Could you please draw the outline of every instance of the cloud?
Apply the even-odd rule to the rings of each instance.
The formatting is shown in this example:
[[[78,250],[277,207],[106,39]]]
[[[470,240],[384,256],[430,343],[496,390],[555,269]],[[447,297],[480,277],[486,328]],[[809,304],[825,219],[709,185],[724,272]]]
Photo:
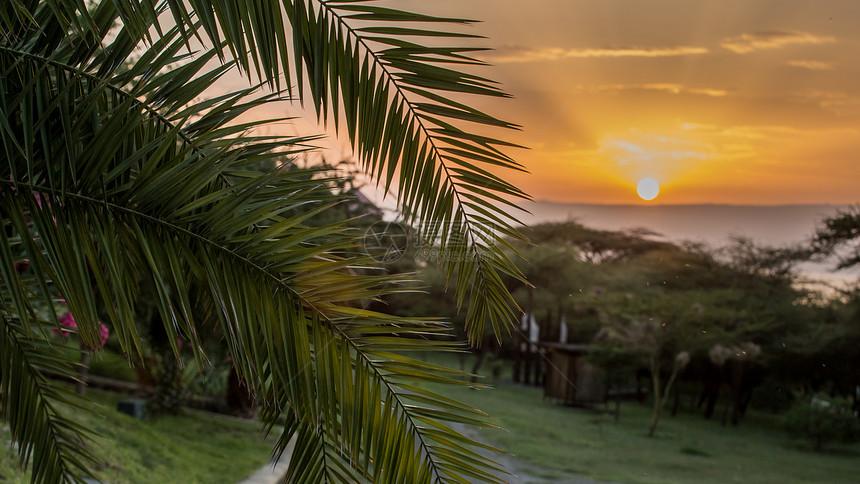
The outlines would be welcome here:
[[[812,89],[808,89],[794,94],[794,99],[803,102],[812,102],[824,109],[839,115],[856,115],[860,114],[860,97],[856,97],[841,91],[831,91]]]
[[[634,129],[625,134],[604,136],[600,142],[600,154],[607,156],[621,166],[644,163],[650,166],[658,166],[678,162],[703,161],[715,158],[718,153],[713,145],[693,139],[687,139],[659,133],[639,132]]]
[[[692,132],[702,139],[716,139],[731,140],[735,143],[745,143],[749,141],[766,140],[783,140],[790,137],[795,137],[805,134],[805,130],[795,128],[787,126],[773,125],[741,125],[723,126],[686,122],[680,122],[678,128],[683,131]]]
[[[820,61],[810,60],[788,60],[787,65],[804,69],[821,71],[822,70],[829,70],[833,69],[833,65],[830,63]]]
[[[530,48],[514,46],[508,46],[500,49],[491,54],[493,61],[497,63],[519,63],[541,61],[552,61],[573,58],[596,58],[637,57],[652,58],[707,54],[709,50],[703,47],[682,46],[668,47],[636,47],[580,48],[567,49],[556,47]]]
[[[720,130],[720,134],[731,138],[745,140],[784,140],[787,138],[795,138],[807,132],[804,130],[786,126],[770,125],[760,125],[758,126],[732,126]]]
[[[635,90],[660,91],[672,94],[686,94],[699,95],[713,97],[721,97],[728,94],[726,90],[712,88],[698,88],[685,86],[681,84],[667,83],[648,83],[644,84],[608,84],[586,88],[582,86],[577,86],[581,90],[589,90],[593,92],[610,91],[624,91]]]
[[[829,36],[819,36],[808,32],[777,30],[752,33],[745,33],[735,37],[730,37],[723,40],[721,44],[722,47],[738,54],[744,54],[759,50],[780,48],[789,45],[815,45],[836,42],[835,37]]]

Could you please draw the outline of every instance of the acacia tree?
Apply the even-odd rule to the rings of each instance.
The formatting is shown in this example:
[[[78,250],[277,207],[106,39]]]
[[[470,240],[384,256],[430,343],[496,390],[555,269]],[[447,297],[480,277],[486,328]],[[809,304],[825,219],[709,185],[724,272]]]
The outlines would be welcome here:
[[[799,336],[794,346],[798,351],[797,357],[806,363],[811,388],[817,389],[826,383],[831,383],[833,392],[852,396],[854,409],[860,409],[860,397],[855,390],[860,383],[859,358],[856,350],[860,337],[860,285],[856,283],[838,291],[838,297],[828,303],[826,317],[818,324]],[[821,222],[812,239],[811,248],[812,257],[823,259],[836,258],[836,270],[852,269],[860,265],[860,206],[853,206],[841,210]]]
[[[89,7],[84,0],[13,0],[0,2],[0,222],[0,416],[9,426],[22,462],[32,464],[34,482],[80,481],[95,460],[82,443],[86,433],[64,409],[83,403],[47,375],[73,375],[73,365],[42,336],[57,323],[57,314],[39,315],[61,293],[74,316],[81,341],[92,348],[99,336],[98,311],[103,311],[124,352],[134,361],[141,356],[140,336],[133,315],[143,277],[156,287],[158,310],[175,357],[179,358],[178,336],[186,342],[197,365],[206,365],[199,322],[216,318],[238,372],[257,394],[264,426],[284,425],[275,452],[294,440],[289,482],[441,482],[494,481],[495,464],[475,452],[476,443],[446,423],[486,424],[481,412],[418,386],[414,381],[459,382],[458,373],[406,357],[409,351],[460,348],[452,342],[418,339],[414,335],[446,333],[449,327],[436,321],[380,314],[353,303],[408,289],[402,277],[367,273],[374,261],[353,251],[362,239],[339,224],[308,226],[307,219],[342,201],[326,188],[327,180],[298,169],[275,169],[262,174],[248,169],[274,157],[306,149],[310,139],[247,135],[262,122],[238,123],[237,118],[256,106],[289,97],[312,104],[321,119],[329,119],[353,142],[363,170],[394,192],[406,218],[447,252],[447,274],[466,313],[467,334],[475,342],[488,322],[498,334],[517,309],[499,274],[520,274],[499,247],[502,237],[520,237],[508,213],[523,193],[488,169],[523,169],[500,149],[513,145],[487,135],[487,128],[514,127],[463,103],[470,96],[506,97],[494,82],[466,70],[482,64],[468,55],[475,48],[440,45],[473,37],[456,30],[468,20],[435,17],[378,6],[369,1],[273,0],[98,2]],[[208,86],[233,69],[248,78],[248,88],[198,102]],[[30,270],[20,274],[14,266],[26,259]],[[431,47],[416,42],[421,37],[434,37]]]
[[[860,206],[855,206],[840,210],[833,216],[823,220],[817,229],[812,241],[812,256],[827,256],[836,255],[838,259],[838,269],[847,269],[860,264],[860,244],[858,240],[860,236]]]
[[[654,436],[662,411],[665,406],[675,381],[689,363],[691,354],[682,346],[690,340],[684,333],[688,332],[684,325],[670,316],[678,312],[677,308],[673,307],[676,301],[667,301],[668,297],[651,297],[646,301],[616,299],[613,304],[620,308],[621,314],[605,314],[605,326],[593,339],[599,345],[598,352],[611,353],[613,349],[624,351],[626,356],[636,360],[650,371],[652,394],[652,417],[648,432],[649,438]],[[661,378],[668,358],[671,362],[669,377],[664,383]]]

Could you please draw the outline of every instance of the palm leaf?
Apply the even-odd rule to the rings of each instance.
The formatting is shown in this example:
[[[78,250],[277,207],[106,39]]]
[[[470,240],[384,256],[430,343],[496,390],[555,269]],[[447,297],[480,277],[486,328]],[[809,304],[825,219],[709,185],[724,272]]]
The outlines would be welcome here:
[[[180,53],[191,35],[205,31],[208,14],[198,11],[199,22],[161,31],[144,61],[125,68],[122,62],[148,35],[161,5],[147,14],[125,10],[126,3],[101,2],[89,14],[77,10],[72,20],[57,2],[15,3],[0,6],[0,21],[10,28],[0,44],[0,141],[5,158],[0,168],[3,225],[21,240],[13,246],[32,262],[36,285],[24,283],[14,269],[11,251],[3,255],[3,330],[10,335],[51,324],[34,317],[33,304],[50,304],[55,289],[61,291],[78,323],[82,342],[93,347],[98,337],[98,306],[103,304],[124,351],[132,356],[142,350],[133,315],[142,278],[149,277],[157,291],[157,307],[171,343],[180,335],[190,343],[197,365],[207,364],[199,339],[196,300],[217,317],[238,370],[260,395],[268,428],[287,418],[279,450],[295,437],[292,481],[447,482],[494,481],[498,466],[476,453],[476,444],[445,423],[487,424],[484,413],[416,385],[416,381],[464,384],[463,375],[402,355],[431,348],[459,352],[461,345],[426,337],[448,334],[449,326],[432,320],[398,318],[352,307],[349,303],[414,289],[403,279],[364,273],[373,261],[354,254],[360,237],[337,223],[319,226],[306,225],[308,215],[342,199],[319,174],[288,165],[261,174],[251,167],[281,156],[277,149],[301,150],[306,138],[248,136],[229,123],[248,110],[278,96],[251,89],[188,106],[233,64],[204,70],[211,53],[192,58]],[[403,197],[431,219],[450,223],[427,231],[466,261],[450,267],[464,289],[474,280],[473,295],[486,298],[468,309],[474,321],[502,319],[507,303],[496,270],[515,272],[492,244],[495,234],[477,235],[460,245],[456,234],[469,233],[471,214],[455,209],[454,186],[444,181],[441,168],[415,159],[429,159],[431,142],[418,131],[404,132],[408,138],[388,138],[400,146],[400,176],[413,176],[417,185]],[[22,445],[21,458],[43,467],[33,480],[43,482],[80,477],[86,461],[65,436],[53,445],[37,438],[50,427],[72,428],[70,421],[57,419],[50,406],[58,394],[40,390],[43,402],[13,417],[4,412],[18,403],[4,403],[3,419],[19,418],[13,433]],[[33,372],[28,382],[3,372],[3,398],[33,402],[40,374]],[[257,18],[225,34],[227,48],[271,31],[272,25]],[[383,126],[398,115],[374,118],[367,105],[359,104],[361,136],[376,136],[368,125]],[[27,347],[9,336],[10,367],[29,353],[50,354],[49,346]],[[358,86],[382,100],[387,89],[367,75]],[[251,10],[229,11],[237,5],[215,3],[211,15],[252,15]],[[249,60],[265,74],[271,52],[260,50]],[[494,153],[493,143],[474,137],[484,157]],[[124,26],[114,33],[109,26],[125,11]],[[177,1],[169,5],[180,20],[187,18]],[[489,221],[494,212],[475,201]],[[391,16],[395,12],[372,10],[373,15]],[[444,194],[428,205],[435,189]],[[473,261],[475,250],[490,257]],[[412,175],[404,175],[403,166],[412,164]],[[365,62],[358,70],[378,69]],[[487,176],[466,171],[461,177]]]
[[[79,445],[87,431],[60,408],[82,409],[82,400],[67,387],[59,386],[48,379],[47,375],[75,379],[75,368],[58,347],[50,345],[45,339],[35,337],[34,332],[52,323],[40,321],[32,305],[33,285],[38,281],[18,277],[10,249],[19,247],[19,242],[7,238],[7,225],[0,234],[0,284],[4,290],[0,299],[0,419],[8,423],[12,438],[18,443],[18,455],[22,463],[33,462],[32,480],[40,482],[63,482],[67,480],[77,480],[76,476],[90,475],[87,469],[94,461],[90,453]],[[8,296],[16,293],[21,298],[12,302]],[[2,206],[7,207],[11,200],[5,199]]]
[[[495,82],[470,72],[484,63],[468,56],[479,49],[466,46],[424,46],[411,39],[426,37],[463,42],[475,36],[458,30],[473,23],[465,19],[430,16],[376,5],[374,0],[314,1],[296,0],[248,2],[193,0],[188,3],[172,0],[166,3],[183,37],[207,37],[222,60],[229,54],[245,72],[251,72],[271,86],[294,85],[299,99],[313,104],[319,117],[330,120],[350,137],[365,171],[375,177],[385,190],[396,189],[398,204],[409,221],[416,223],[426,240],[437,240],[448,251],[446,259],[461,303],[475,286],[466,319],[470,340],[477,345],[488,320],[499,337],[515,319],[516,304],[498,276],[502,272],[523,280],[523,276],[503,252],[503,237],[524,238],[516,229],[516,202],[529,196],[486,169],[523,171],[523,167],[499,149],[514,145],[486,134],[490,128],[517,128],[458,100],[472,96],[508,97]],[[117,4],[126,26],[145,32],[141,19],[156,17],[160,5],[146,2],[121,2]],[[450,237],[454,233],[464,235],[457,240]]]

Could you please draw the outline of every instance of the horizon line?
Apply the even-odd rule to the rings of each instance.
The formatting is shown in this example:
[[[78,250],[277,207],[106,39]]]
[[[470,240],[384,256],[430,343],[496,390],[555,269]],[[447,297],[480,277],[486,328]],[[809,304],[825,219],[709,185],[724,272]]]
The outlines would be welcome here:
[[[831,207],[848,207],[860,205],[860,202],[850,203],[823,202],[793,203],[758,204],[752,203],[733,203],[711,202],[689,203],[611,203],[589,202],[567,202],[544,199],[535,199],[518,204],[522,206],[529,204],[544,203],[558,205],[583,205],[613,207],[631,207],[654,208],[689,207],[717,206],[728,207],[751,207],[755,208],[804,207],[822,206]]]

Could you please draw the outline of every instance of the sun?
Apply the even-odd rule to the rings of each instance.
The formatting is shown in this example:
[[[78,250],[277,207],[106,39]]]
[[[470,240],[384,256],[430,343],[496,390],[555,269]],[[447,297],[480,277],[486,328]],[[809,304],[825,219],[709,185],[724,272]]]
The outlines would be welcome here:
[[[637,191],[640,197],[644,200],[652,200],[658,195],[660,188],[658,183],[655,179],[648,177],[640,180],[637,186]]]

